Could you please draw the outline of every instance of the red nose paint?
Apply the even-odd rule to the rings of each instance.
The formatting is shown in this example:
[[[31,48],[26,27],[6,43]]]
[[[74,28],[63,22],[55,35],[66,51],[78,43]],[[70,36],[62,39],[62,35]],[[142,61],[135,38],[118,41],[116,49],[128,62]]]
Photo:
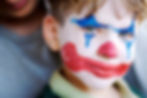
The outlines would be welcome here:
[[[79,55],[74,44],[72,43],[67,43],[67,45],[66,43],[62,49],[62,56],[65,66],[69,68],[71,70],[75,72],[79,72],[85,70],[91,73],[97,77],[105,78],[109,78],[117,76],[121,76],[125,74],[128,70],[131,64],[122,63],[117,65],[104,63],[105,62],[96,61],[92,59]]]
[[[112,42],[107,42],[105,43],[100,47],[98,51],[98,55],[108,58],[116,58],[118,54],[117,51],[116,47],[115,46]]]

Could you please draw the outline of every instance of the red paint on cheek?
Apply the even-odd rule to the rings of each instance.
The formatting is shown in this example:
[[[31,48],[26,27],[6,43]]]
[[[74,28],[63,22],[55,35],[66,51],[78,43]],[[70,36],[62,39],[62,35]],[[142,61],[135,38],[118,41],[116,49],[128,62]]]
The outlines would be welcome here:
[[[66,66],[71,70],[75,72],[79,72],[80,71],[85,70],[89,72],[98,77],[105,78],[110,78],[116,76],[121,76],[125,74],[128,70],[130,66],[129,65],[131,64],[120,64],[118,65],[106,64],[102,62],[96,61],[92,59],[85,57],[80,56],[77,51],[75,45],[71,43],[66,43],[68,44],[65,44],[62,50],[62,56],[65,66]]]

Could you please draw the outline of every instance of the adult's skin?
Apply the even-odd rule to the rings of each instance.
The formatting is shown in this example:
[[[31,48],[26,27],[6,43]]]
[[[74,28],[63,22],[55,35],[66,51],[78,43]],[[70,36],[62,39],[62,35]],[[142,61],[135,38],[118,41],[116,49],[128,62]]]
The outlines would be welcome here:
[[[45,14],[45,11],[43,7],[43,0],[3,0],[1,1],[0,2],[0,98],[36,98],[39,94],[43,88],[44,86],[48,81],[48,79],[56,67],[55,61],[54,57],[57,57],[47,49],[44,43],[41,32],[41,26],[42,20]]]
[[[45,13],[44,13],[45,11],[41,4],[39,6],[39,0],[3,0],[2,2],[1,0],[0,7],[0,23],[4,25],[9,29],[10,29],[16,33],[20,35],[28,35],[32,33],[34,31],[39,28],[42,21],[42,19]]]

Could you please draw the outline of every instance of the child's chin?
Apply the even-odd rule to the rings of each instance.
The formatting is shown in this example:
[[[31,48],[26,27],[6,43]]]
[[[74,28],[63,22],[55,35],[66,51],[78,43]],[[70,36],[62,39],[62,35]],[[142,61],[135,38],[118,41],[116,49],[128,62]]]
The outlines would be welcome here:
[[[117,81],[118,77],[107,78],[103,79],[103,78],[96,77],[92,74],[90,72],[84,71],[80,71],[82,72],[77,72],[73,74],[80,79],[85,85],[91,89],[103,89],[108,87],[112,85],[113,85],[114,82]]]

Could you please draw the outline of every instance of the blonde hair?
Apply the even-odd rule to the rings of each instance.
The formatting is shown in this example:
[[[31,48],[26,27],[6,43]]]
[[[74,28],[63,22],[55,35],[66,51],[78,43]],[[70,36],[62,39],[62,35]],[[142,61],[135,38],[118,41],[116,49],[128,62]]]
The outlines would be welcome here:
[[[136,14],[136,17],[141,20],[142,20],[147,17],[147,0],[126,0],[126,4],[128,9]]]
[[[79,13],[83,8],[89,5],[91,5],[92,6],[90,10],[89,9],[89,13],[87,13],[87,15],[93,12],[98,8],[101,7],[105,0],[49,0],[50,4],[52,8],[52,13],[56,19],[57,18],[60,21],[67,17],[70,13],[75,12]],[[142,19],[146,17],[147,15],[147,0],[125,0],[125,4],[128,9],[129,10],[135,13],[136,14],[136,18],[138,19]]]

